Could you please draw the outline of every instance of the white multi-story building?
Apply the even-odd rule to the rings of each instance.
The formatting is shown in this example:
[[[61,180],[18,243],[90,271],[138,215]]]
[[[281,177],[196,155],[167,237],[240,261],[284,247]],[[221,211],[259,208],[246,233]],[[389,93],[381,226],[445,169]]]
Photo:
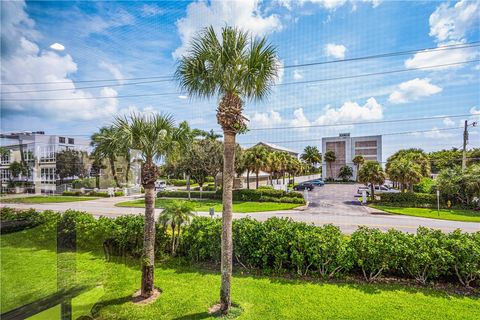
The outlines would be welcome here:
[[[382,162],[382,136],[380,135],[373,136],[351,137],[349,133],[343,133],[336,137],[328,137],[322,138],[322,153],[323,157],[322,168],[322,177],[325,179],[330,178],[337,179],[341,167],[347,165],[353,169],[353,177],[357,176],[356,167],[351,160],[357,155],[362,155],[366,161],[371,160]],[[330,165],[326,162],[324,156],[326,152],[331,150],[334,151],[337,160]]]
[[[41,131],[36,132],[27,132],[0,134],[1,145],[6,152],[2,155],[0,163],[0,177],[2,181],[2,192],[7,191],[8,183],[12,181],[22,181],[27,191],[37,193],[53,193],[56,189],[57,175],[55,171],[56,165],[56,153],[68,149],[72,149],[80,151],[88,151],[89,147],[89,140],[84,138],[54,135],[47,135]],[[21,162],[22,158],[21,152],[23,152],[23,161],[28,165],[28,176],[20,176],[13,179],[9,167],[14,161]]]

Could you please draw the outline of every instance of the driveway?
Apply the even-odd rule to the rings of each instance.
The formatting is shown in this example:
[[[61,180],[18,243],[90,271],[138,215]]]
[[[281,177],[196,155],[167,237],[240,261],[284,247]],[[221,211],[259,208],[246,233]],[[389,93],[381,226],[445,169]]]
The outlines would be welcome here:
[[[371,209],[367,207],[362,206],[355,196],[358,188],[361,184],[327,184],[322,187],[316,187],[313,191],[305,193],[305,196],[309,202],[308,212],[312,214],[329,214],[341,216],[365,216],[370,214]]]

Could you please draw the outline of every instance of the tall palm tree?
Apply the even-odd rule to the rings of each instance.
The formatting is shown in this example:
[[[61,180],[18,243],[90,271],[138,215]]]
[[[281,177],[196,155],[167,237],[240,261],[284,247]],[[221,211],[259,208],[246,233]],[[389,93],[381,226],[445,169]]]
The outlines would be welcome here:
[[[175,127],[173,118],[168,115],[151,114],[149,115],[138,115],[134,113],[129,116],[115,118],[113,126],[116,133],[114,138],[118,141],[124,140],[130,147],[130,149],[136,150],[141,154],[143,161],[141,168],[141,181],[145,191],[145,212],[144,241],[142,265],[141,297],[148,298],[154,293],[154,271],[155,219],[154,215],[155,211],[155,185],[158,175],[158,168],[154,161],[164,159],[177,149],[185,144],[188,137],[183,129]]]
[[[179,244],[181,229],[184,224],[189,222],[194,215],[193,212],[193,204],[189,202],[185,201],[177,200],[173,200],[170,204],[166,205],[159,217],[159,222],[163,224],[164,228],[165,226],[170,225],[172,233],[171,248],[172,255],[175,255],[177,249]],[[177,229],[177,234],[174,233]]]
[[[221,312],[226,315],[231,307],[230,290],[232,267],[232,195],[234,174],[235,144],[236,134],[244,132],[246,128],[246,119],[242,114],[245,99],[253,99],[260,100],[266,98],[276,80],[279,66],[275,48],[267,42],[265,38],[260,39],[251,37],[248,33],[229,26],[223,27],[219,36],[216,33],[211,26],[201,31],[193,40],[187,54],[181,58],[176,72],[176,76],[180,83],[180,87],[193,97],[207,98],[218,96],[220,101],[217,110],[217,120],[224,132],[223,208],[222,223],[221,285],[220,294]]]
[[[370,182],[371,192],[371,199],[375,199],[374,188],[376,184],[383,184],[385,180],[386,175],[381,166],[377,161],[366,161],[359,171],[358,176],[359,181],[366,184]]]
[[[387,170],[387,173],[390,179],[399,183],[400,183],[402,193],[407,188],[413,192],[413,185],[419,183],[422,177],[420,165],[413,161],[407,158],[399,158],[391,162]]]
[[[324,158],[328,165],[329,165],[330,173],[331,178],[333,179],[333,176],[332,165],[336,160],[336,155],[334,151],[332,150],[328,150],[330,151],[325,152]]]
[[[268,152],[267,155],[264,168],[265,170],[266,171],[270,173],[270,178],[272,186],[273,184],[273,180],[276,176],[277,183],[278,185],[279,174],[281,170],[281,165],[280,161],[279,152]]]
[[[300,157],[303,160],[307,163],[311,165],[312,169],[314,167],[322,161],[322,157],[321,153],[317,147],[313,146],[306,146],[303,152]]]
[[[269,152],[265,147],[261,146],[256,146],[254,147],[249,149],[250,155],[250,167],[252,172],[255,173],[256,179],[256,187],[258,190],[259,184],[259,174],[261,170],[266,170],[267,168],[268,162]]]
[[[116,170],[115,163],[117,156],[119,152],[119,146],[121,142],[116,139],[116,133],[114,127],[101,127],[98,133],[94,133],[91,137],[91,145],[94,149],[93,153],[94,157],[100,159],[107,158],[110,165],[111,173],[113,177],[116,187],[121,188],[118,178]]]
[[[352,160],[353,163],[356,167],[356,179],[358,182],[358,174],[360,167],[365,161],[364,157],[361,155],[356,155]]]

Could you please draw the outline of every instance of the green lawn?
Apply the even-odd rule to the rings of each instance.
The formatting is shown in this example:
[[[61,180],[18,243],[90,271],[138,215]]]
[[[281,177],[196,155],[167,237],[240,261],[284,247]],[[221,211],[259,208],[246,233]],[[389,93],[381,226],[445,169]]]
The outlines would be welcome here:
[[[445,319],[478,319],[480,303],[479,297],[465,297],[424,288],[417,288],[391,284],[326,283],[242,275],[237,270],[232,283],[232,299],[244,310],[239,319]],[[140,282],[139,261],[106,262],[101,255],[85,252],[76,255],[76,277],[79,284],[91,286],[89,290],[73,299],[73,318],[88,314],[95,303],[99,303],[97,319],[210,319],[207,309],[218,300],[220,280],[219,273],[199,269],[194,266],[182,266],[175,260],[158,264],[155,271],[155,283],[162,291],[160,298],[151,304],[144,306],[133,305],[129,300],[133,292],[138,289]],[[1,262],[0,270],[1,292],[1,313],[56,291],[57,257],[54,251],[55,239],[48,240],[51,247],[41,248],[34,242],[41,238],[37,227],[29,230],[1,236]],[[34,319],[55,319],[59,312],[58,306],[39,315]]]
[[[302,205],[296,204],[286,203],[264,202],[252,202],[234,201],[233,206],[233,211],[239,213],[246,213],[293,209]],[[216,212],[221,212],[223,207],[221,201],[217,200],[190,200],[194,205],[195,211],[201,211],[208,212],[212,206]],[[144,199],[129,201],[123,202],[116,204],[116,206],[125,207],[144,207]],[[156,198],[156,208],[163,208],[174,200],[172,199]]]
[[[376,205],[370,205],[374,208],[385,211],[390,213],[406,215],[428,218],[448,220],[458,221],[473,222],[480,222],[480,213],[472,210],[450,209],[441,209],[438,214],[437,209],[426,208],[394,207],[390,206]]]
[[[30,204],[49,203],[56,203],[69,202],[84,201],[98,199],[98,197],[90,197],[70,196],[33,196],[29,197],[6,198],[1,200],[2,203],[26,203]]]

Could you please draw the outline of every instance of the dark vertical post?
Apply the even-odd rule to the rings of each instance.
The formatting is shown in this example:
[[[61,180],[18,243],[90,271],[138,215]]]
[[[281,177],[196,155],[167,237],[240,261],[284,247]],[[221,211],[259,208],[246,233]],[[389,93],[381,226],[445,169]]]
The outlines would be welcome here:
[[[57,225],[57,292],[65,292],[70,289],[75,285],[76,259],[76,251],[77,247],[76,236],[76,225],[73,218],[69,219],[68,217],[62,216]],[[61,320],[72,320],[72,296],[65,296],[61,305]]]

